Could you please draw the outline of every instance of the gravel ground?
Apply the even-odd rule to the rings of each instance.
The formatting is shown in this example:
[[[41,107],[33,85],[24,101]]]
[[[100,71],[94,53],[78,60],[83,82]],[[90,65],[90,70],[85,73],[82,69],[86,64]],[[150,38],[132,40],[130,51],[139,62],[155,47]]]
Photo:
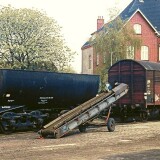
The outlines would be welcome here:
[[[160,121],[155,122],[135,123],[117,125],[115,132],[108,132],[105,126],[88,128],[86,133],[81,133],[77,130],[75,130],[71,133],[64,137],[59,139],[39,139],[39,135],[34,132],[22,132],[14,133],[10,135],[4,135],[0,134],[0,160],[12,160],[10,159],[19,160],[132,160],[136,159],[149,160],[160,160]]]

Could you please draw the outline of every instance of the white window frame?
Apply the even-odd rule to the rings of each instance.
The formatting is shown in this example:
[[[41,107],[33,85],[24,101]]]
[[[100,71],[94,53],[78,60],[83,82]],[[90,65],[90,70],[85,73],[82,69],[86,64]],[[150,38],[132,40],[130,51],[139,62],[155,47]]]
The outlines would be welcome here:
[[[89,56],[88,59],[89,57],[88,62],[88,68],[91,69],[92,63],[92,56],[90,54]]]
[[[159,57],[159,62],[160,60],[160,45],[159,47],[159,51],[158,49]]]
[[[126,58],[129,59],[134,59],[134,46],[128,46],[127,49],[127,53]]]
[[[133,27],[136,34],[142,34],[142,26],[139,24],[134,24],[134,26]]]
[[[96,59],[96,64],[98,67],[99,63],[99,54],[97,52]]]
[[[149,60],[149,47],[147,46],[141,46],[141,60]]]

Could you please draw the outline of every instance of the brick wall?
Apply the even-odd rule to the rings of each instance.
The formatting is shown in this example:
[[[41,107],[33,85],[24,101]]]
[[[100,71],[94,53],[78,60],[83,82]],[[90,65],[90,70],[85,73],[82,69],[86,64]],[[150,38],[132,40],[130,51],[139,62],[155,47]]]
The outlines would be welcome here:
[[[129,21],[129,22],[133,28],[134,23],[135,24],[140,24],[142,27],[142,34],[138,35],[141,39],[142,41],[142,46],[148,46],[149,48],[149,61],[157,62],[158,61],[159,63],[159,54],[160,38],[157,37],[154,30],[146,20],[141,14],[142,13],[137,12]],[[98,73],[99,68],[104,65],[103,61],[103,57],[101,54],[99,57],[99,63],[97,66],[97,55],[93,47],[88,47],[87,49],[83,49],[82,52],[82,73],[94,74]],[[91,54],[93,59],[93,65],[91,69],[88,69],[88,64],[87,66],[88,61],[87,56],[88,58],[89,54]],[[141,49],[139,49],[139,50],[135,52],[135,60],[141,60]]]
[[[142,27],[142,33],[141,35],[137,35],[142,39],[142,45],[144,46],[148,46],[149,48],[149,61],[152,61],[157,62],[158,58],[158,39],[156,35],[154,30],[153,29],[150,25],[138,11],[130,20],[129,23],[130,21],[131,26],[136,23],[141,25]],[[135,53],[135,59],[137,60],[141,60],[141,50],[140,50]]]

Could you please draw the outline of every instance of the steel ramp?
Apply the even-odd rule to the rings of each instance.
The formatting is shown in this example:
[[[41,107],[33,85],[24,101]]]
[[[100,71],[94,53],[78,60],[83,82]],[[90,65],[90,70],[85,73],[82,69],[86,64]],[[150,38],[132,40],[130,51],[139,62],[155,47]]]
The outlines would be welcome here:
[[[101,113],[103,110],[108,109],[111,104],[112,104],[127,93],[128,91],[128,85],[121,83],[111,91],[107,93],[102,93],[96,97],[93,98],[75,108],[62,115],[49,123],[42,128],[38,133],[43,137],[45,137],[49,135],[54,135],[55,138],[59,138],[63,136],[75,128],[86,123]]]

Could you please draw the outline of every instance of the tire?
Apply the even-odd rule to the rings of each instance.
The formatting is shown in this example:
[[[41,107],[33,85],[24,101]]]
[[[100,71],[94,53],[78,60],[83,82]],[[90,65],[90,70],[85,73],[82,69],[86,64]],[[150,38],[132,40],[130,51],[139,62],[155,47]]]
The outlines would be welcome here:
[[[108,120],[107,127],[109,132],[113,132],[115,129],[115,120],[113,118],[109,118]]]
[[[56,139],[62,138],[61,137],[60,133],[55,133],[54,136],[55,140]]]
[[[81,133],[87,132],[86,131],[86,126],[84,125],[80,125],[78,128]]]
[[[48,134],[46,134],[42,133],[41,135],[43,138],[47,138],[48,136]]]

